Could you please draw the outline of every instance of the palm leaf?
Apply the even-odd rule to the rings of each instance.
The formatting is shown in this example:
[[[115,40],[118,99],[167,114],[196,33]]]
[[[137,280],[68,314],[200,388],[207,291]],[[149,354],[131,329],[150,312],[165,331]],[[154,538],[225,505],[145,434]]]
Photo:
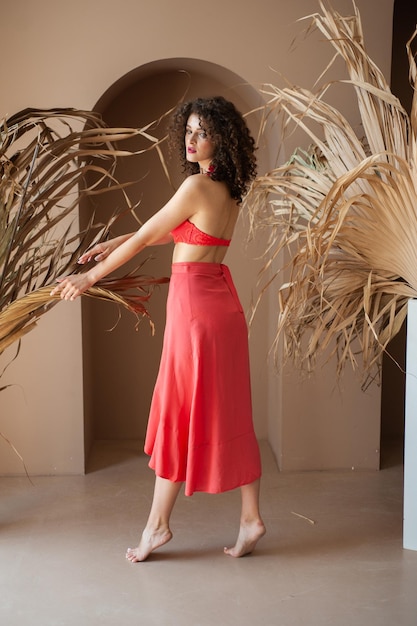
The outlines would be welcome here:
[[[60,297],[50,297],[51,287],[60,275],[81,270],[76,261],[82,249],[106,238],[115,219],[126,211],[135,211],[126,190],[130,183],[119,184],[114,175],[116,161],[119,157],[142,153],[155,147],[161,157],[158,139],[148,133],[150,126],[141,129],[123,128],[107,128],[98,115],[92,112],[73,109],[26,109],[0,123],[0,353],[17,341],[35,327],[40,317],[59,301]],[[121,278],[110,278],[101,281],[87,291],[85,295],[114,302],[134,313],[138,320],[146,317],[154,329],[145,305],[155,285],[166,282],[167,278],[155,279],[135,271]],[[122,206],[105,225],[92,218],[83,233],[77,231],[77,211],[85,198],[116,190],[121,192]],[[120,142],[139,136],[148,144],[146,148],[135,151],[120,149]],[[26,474],[27,470],[22,457],[3,432],[0,435],[22,461]]]
[[[304,132],[309,148],[297,149],[290,161],[256,180],[246,200],[254,229],[267,226],[271,229],[271,238],[266,254],[265,270],[284,250],[289,255],[288,280],[278,288],[280,307],[274,348],[282,337],[286,356],[311,371],[319,353],[337,357],[339,374],[348,361],[356,368],[359,351],[365,381],[373,378],[379,371],[382,353],[405,319],[407,299],[417,297],[417,242],[416,100],[410,117],[389,88],[382,73],[366,54],[359,12],[355,9],[354,17],[343,17],[320,2],[321,12],[309,17],[335,49],[335,56],[344,59],[349,78],[341,81],[357,100],[363,133],[360,137],[341,113],[325,100],[332,83],[321,85],[314,92],[295,86],[267,86],[263,91],[268,97],[267,116],[280,118],[285,138],[295,128]],[[412,80],[416,81],[416,68],[409,50]],[[278,271],[268,283],[268,290],[282,274]]]
[[[108,128],[96,113],[67,108],[46,110],[25,109],[0,123],[0,352],[31,330],[42,315],[57,303],[58,299],[50,296],[51,287],[59,276],[80,271],[76,261],[81,250],[107,237],[112,224],[122,213],[136,209],[127,193],[128,183],[119,184],[114,175],[117,158],[143,153],[152,148],[160,149],[158,140],[149,133],[150,125],[142,129],[126,128]],[[90,296],[107,299],[127,308],[140,318],[149,316],[145,305],[155,285],[168,279],[155,279],[139,273],[132,273],[125,277],[103,281],[87,292]],[[77,211],[86,197],[119,190],[122,204],[106,225],[92,218],[85,231],[77,232]],[[136,151],[122,150],[123,141],[136,137],[147,143],[146,147]]]

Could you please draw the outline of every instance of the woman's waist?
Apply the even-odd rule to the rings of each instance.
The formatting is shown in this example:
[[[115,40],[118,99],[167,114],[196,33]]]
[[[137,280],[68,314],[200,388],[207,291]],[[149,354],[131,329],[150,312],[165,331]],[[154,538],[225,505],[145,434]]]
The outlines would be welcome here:
[[[181,261],[177,262],[173,261],[171,269],[172,274],[185,274],[183,273],[194,274],[222,275],[229,272],[228,266],[222,263],[205,261]]]
[[[200,263],[213,263],[222,264],[228,250],[219,246],[200,246],[191,244],[177,243],[175,246],[173,256],[173,263],[179,263],[183,262],[187,263],[191,263],[195,262]]]
[[[194,303],[192,307],[194,312],[204,310],[217,310],[220,302],[223,311],[243,313],[242,307],[228,266],[222,263],[202,262],[190,261],[192,262],[177,262],[172,264],[170,287],[168,299],[170,302],[173,298],[176,303],[184,300],[188,301],[192,299]]]

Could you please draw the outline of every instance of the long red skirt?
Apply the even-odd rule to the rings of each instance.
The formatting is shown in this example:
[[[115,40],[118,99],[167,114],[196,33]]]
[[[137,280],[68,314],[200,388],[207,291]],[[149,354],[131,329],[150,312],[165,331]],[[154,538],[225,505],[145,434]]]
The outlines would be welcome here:
[[[160,367],[153,395],[144,451],[151,456],[149,465],[157,475],[175,482],[185,482],[185,494],[190,495],[196,491],[215,493],[226,491],[252,482],[261,476],[261,465],[258,445],[254,431],[252,417],[247,329],[245,317],[228,268],[224,264],[197,262],[185,263],[173,263],[167,303],[167,318]]]

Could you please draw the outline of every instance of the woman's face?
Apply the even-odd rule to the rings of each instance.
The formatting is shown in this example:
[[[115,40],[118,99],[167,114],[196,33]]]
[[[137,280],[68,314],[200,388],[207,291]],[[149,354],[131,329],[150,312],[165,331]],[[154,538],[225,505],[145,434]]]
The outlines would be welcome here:
[[[204,123],[197,114],[192,113],[187,120],[185,135],[185,142],[186,156],[187,160],[193,163],[198,163],[203,169],[207,169],[214,155],[214,144],[206,131]]]

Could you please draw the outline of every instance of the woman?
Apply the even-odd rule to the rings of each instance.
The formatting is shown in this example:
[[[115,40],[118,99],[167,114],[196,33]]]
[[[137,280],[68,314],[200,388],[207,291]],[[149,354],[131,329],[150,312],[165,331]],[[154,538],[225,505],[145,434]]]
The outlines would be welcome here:
[[[241,487],[242,505],[239,534],[235,546],[223,549],[226,554],[237,557],[250,553],[266,531],[259,510],[259,482],[261,471],[259,452],[252,421],[247,333],[246,321],[228,269],[223,262],[237,219],[241,200],[256,172],[254,142],[242,117],[233,104],[220,97],[193,100],[180,106],[173,115],[170,131],[171,144],[179,153],[187,177],[169,202],[154,215],[137,231],[97,245],[80,257],[80,264],[94,259],[99,263],[86,272],[62,279],[52,292],[67,300],[73,300],[103,277],[125,263],[147,246],[174,242],[172,273],[167,304],[167,319],[160,368],[153,396],[144,450],[150,457],[149,466],[155,470],[155,489],[150,514],[138,547],[127,551],[126,558],[132,562],[145,560],[152,551],[168,542],[173,537],[168,522],[179,491],[184,482],[186,496],[198,491],[216,493]]]

